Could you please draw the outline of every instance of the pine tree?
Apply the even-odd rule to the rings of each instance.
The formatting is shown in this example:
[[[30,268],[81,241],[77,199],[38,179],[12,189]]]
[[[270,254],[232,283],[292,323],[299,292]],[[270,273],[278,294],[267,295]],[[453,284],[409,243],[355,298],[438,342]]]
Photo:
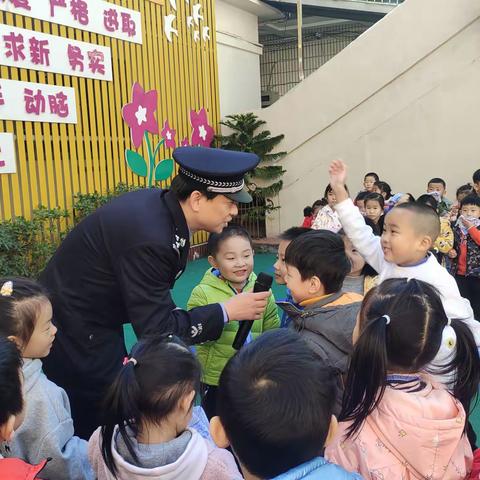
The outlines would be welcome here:
[[[221,124],[229,128],[233,131],[230,135],[216,137],[219,143],[220,148],[255,153],[260,157],[260,162],[258,167],[246,177],[246,186],[254,198],[261,201],[258,213],[263,218],[266,212],[273,210],[272,204],[266,200],[278,194],[284,184],[281,178],[285,172],[282,166],[274,164],[280,159],[285,156],[287,152],[270,153],[284,138],[284,134],[272,137],[270,131],[263,130],[258,134],[254,133],[267,122],[261,120],[253,113],[230,115]]]

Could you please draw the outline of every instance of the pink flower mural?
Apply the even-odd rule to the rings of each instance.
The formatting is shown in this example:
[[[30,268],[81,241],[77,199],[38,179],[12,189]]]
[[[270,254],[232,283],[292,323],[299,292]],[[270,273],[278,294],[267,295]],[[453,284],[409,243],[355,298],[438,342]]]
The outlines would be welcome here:
[[[193,129],[191,143],[194,146],[202,146],[209,147],[214,137],[214,129],[209,124],[206,110],[203,107],[198,113],[194,110],[191,110],[190,115],[190,122]]]
[[[183,147],[185,146],[189,146],[189,141],[188,137],[185,137],[181,142],[181,146]]]
[[[139,83],[136,82],[133,86],[132,91],[132,102],[125,105],[122,109],[122,115],[124,119],[130,127],[133,144],[137,149],[142,143],[144,134],[148,131],[158,135],[158,125],[154,115],[157,107],[157,91],[153,90],[145,92]]]
[[[164,124],[163,130],[161,131],[161,135],[165,142],[165,146],[168,148],[176,149],[176,144],[175,140],[176,130],[170,128],[168,120],[166,120]]]

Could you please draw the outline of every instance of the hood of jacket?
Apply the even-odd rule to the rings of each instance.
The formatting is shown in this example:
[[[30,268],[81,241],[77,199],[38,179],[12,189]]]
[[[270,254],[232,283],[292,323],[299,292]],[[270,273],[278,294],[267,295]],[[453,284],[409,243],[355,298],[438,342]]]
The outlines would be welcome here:
[[[402,464],[408,464],[408,470],[415,472],[418,478],[428,478],[432,480],[445,479],[445,468],[450,462],[465,466],[464,437],[465,413],[460,402],[444,389],[428,383],[424,389],[419,392],[408,392],[387,388],[379,405],[370,415],[366,421],[381,441]]]
[[[28,394],[34,387],[42,375],[42,364],[41,360],[37,359],[24,359],[23,366],[23,387],[24,395],[27,396]]]

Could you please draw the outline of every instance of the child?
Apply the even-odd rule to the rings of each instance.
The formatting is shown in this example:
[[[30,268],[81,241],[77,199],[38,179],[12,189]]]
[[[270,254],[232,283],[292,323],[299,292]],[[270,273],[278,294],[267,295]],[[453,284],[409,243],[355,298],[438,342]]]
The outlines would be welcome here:
[[[87,442],[75,436],[69,401],[65,391],[47,379],[43,373],[41,359],[48,355],[52,346],[57,329],[52,322],[52,307],[46,293],[40,285],[29,279],[12,277],[0,279],[0,335],[13,340],[20,349],[23,359],[23,390],[26,403],[25,417],[21,427],[17,430],[13,441],[2,445],[0,449],[3,456],[19,457],[34,465],[47,457],[52,459],[41,472],[45,478],[93,479],[93,475],[87,456]]]
[[[348,292],[356,293],[363,296],[365,294],[376,285],[377,274],[371,266],[367,264],[363,258],[354,247],[352,243],[342,229],[339,233],[344,243],[346,254],[350,262],[351,266],[350,272],[347,274],[343,283],[342,290]]]
[[[312,223],[317,215],[319,210],[323,207],[327,205],[327,201],[324,199],[316,200],[311,207],[309,206],[305,207],[303,211],[304,217],[303,224],[302,222],[302,227],[307,228],[311,228]]]
[[[327,185],[325,191],[324,196],[327,201],[327,205],[320,210],[312,224],[311,228],[317,230],[322,229],[329,230],[335,233],[339,231],[342,227],[337,214],[334,209],[336,202],[336,198],[334,193],[330,185]],[[345,187],[348,191],[346,185]]]
[[[21,379],[22,373],[22,360],[19,351],[14,342],[4,337],[0,337],[0,441],[4,442],[8,442],[12,441],[16,429],[18,429],[23,419],[23,408],[22,383]],[[26,463],[22,459],[11,458],[5,459],[0,456],[0,479],[32,480],[37,479],[36,475],[42,471],[47,463],[45,459],[37,465],[33,466]]]
[[[433,250],[437,257],[439,263],[444,264],[444,255],[448,254],[453,247],[454,241],[454,237],[452,228],[449,219],[445,217],[439,217],[440,221],[440,233],[435,242],[433,248]],[[438,215],[438,201],[430,194],[424,194],[417,198],[417,203],[431,207]]]
[[[460,216],[454,229],[454,235],[455,239],[454,248],[449,252],[449,256],[452,260],[451,271],[457,282],[461,295],[470,300],[476,320],[480,320],[480,212],[480,197],[473,195],[469,195],[462,200],[460,204]]]
[[[392,279],[386,281],[368,293],[363,302],[354,336],[355,345],[348,373],[338,435],[326,451],[327,458],[349,470],[359,472],[365,480],[390,479],[437,479],[460,480],[466,477],[472,465],[472,451],[465,432],[470,402],[476,394],[480,377],[480,361],[473,337],[467,326],[461,321],[448,319],[437,291],[425,282],[412,279]],[[424,373],[426,367],[440,353],[445,359],[452,351],[456,352],[445,368],[451,372],[456,372],[456,380],[451,393],[432,382],[430,377]],[[443,352],[444,339],[448,339],[447,351]]]
[[[125,359],[124,365],[114,381],[105,399],[105,423],[95,431],[89,441],[89,457],[98,480],[125,480],[145,478],[157,479],[226,480],[242,478],[229,451],[216,448],[193,429],[187,428],[192,415],[194,401],[200,390],[200,364],[188,347],[171,334],[144,338],[133,347],[130,358]]]
[[[374,233],[379,236],[383,232],[384,217],[384,213],[385,203],[384,198],[381,194],[377,193],[369,193],[365,198],[365,202],[366,218],[368,218],[373,222],[375,226]]]
[[[479,194],[480,196],[480,169],[479,169],[475,171],[472,177],[473,183],[473,188],[478,196]]]
[[[364,190],[365,191],[371,194],[374,190],[374,184],[379,181],[379,176],[374,172],[370,172],[365,175],[363,184]]]
[[[219,388],[219,416],[212,419],[211,424],[212,435],[218,446],[231,446],[241,465],[246,480],[259,480],[266,479],[289,480],[313,479],[322,480],[361,480],[359,476],[330,463],[320,456],[324,447],[335,433],[336,420],[333,414],[335,387],[330,369],[311,352],[304,341],[295,332],[281,330],[268,332],[250,344],[229,361],[221,376]]]
[[[406,203],[395,207],[385,217],[384,231],[381,238],[375,236],[354,206],[343,186],[347,175],[347,167],[341,160],[333,161],[329,171],[332,185],[338,199],[336,208],[347,235],[368,264],[372,266],[379,274],[379,283],[389,278],[416,278],[431,284],[439,290],[447,316],[465,321],[471,329],[477,344],[480,345],[480,324],[474,320],[472,309],[468,300],[462,298],[454,278],[439,264],[434,255],[428,254],[440,232],[440,222],[437,214],[429,207],[415,203]]]
[[[449,217],[450,222],[455,223],[458,218],[458,214],[460,207],[460,202],[467,196],[473,193],[475,194],[475,190],[473,188],[471,184],[466,184],[459,187],[456,192],[456,203],[452,207],[450,214],[450,219]]]
[[[308,232],[294,240],[287,248],[285,260],[287,273],[286,282],[295,303],[300,305],[279,303],[280,307],[287,311],[292,320],[292,328],[299,332],[307,341],[311,348],[329,365],[334,368],[338,375],[337,413],[341,403],[342,386],[340,375],[346,373],[349,355],[352,349],[352,333],[363,296],[357,294],[342,292],[342,285],[351,268],[341,236],[325,230]]]
[[[385,201],[386,202],[390,200],[392,196],[392,192],[391,188],[389,184],[383,181],[376,181],[374,185],[373,192],[371,193],[377,193],[382,195]]]
[[[354,201],[355,207],[356,205],[359,209],[360,213],[365,216],[366,215],[365,204],[365,198],[368,194],[368,192],[363,191],[358,193]]]
[[[291,227],[278,236],[280,240],[277,253],[277,260],[274,265],[274,278],[278,285],[286,285],[285,275],[286,277],[285,253],[288,246],[294,239],[307,232],[312,230],[308,228],[298,227]],[[291,320],[286,311],[283,311],[280,323],[281,328],[287,328]],[[290,292],[287,288],[286,302],[292,302],[293,300]]]
[[[433,178],[428,182],[427,189],[427,193],[438,192],[439,196],[438,212],[440,216],[448,216],[452,207],[453,202],[445,197],[446,191],[446,182],[441,178]]]
[[[244,291],[252,290],[257,276],[253,273],[254,255],[251,239],[248,233],[243,227],[233,225],[226,227],[220,234],[212,233],[209,238],[208,245],[208,260],[211,266],[206,272],[202,280],[193,290],[187,305],[188,309],[208,304],[224,302],[233,296]],[[239,327],[239,322],[229,322],[225,324],[222,335],[215,341],[206,342],[196,347],[198,358],[202,366],[205,395],[202,404],[209,419],[215,415],[216,392],[220,375],[227,362],[236,352],[232,345]],[[274,298],[271,294],[262,318],[253,322],[251,336],[255,337],[267,330],[280,327],[280,320]]]

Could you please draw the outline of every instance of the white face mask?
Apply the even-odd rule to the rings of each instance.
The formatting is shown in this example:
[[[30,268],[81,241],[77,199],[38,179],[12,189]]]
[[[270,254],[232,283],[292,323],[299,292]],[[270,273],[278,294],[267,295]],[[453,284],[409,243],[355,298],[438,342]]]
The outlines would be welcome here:
[[[464,235],[466,235],[468,231],[468,230],[465,226],[462,221],[462,219],[464,219],[468,221],[474,225],[477,228],[480,224],[480,219],[475,217],[462,215],[457,219],[456,226],[460,226],[460,229]]]

